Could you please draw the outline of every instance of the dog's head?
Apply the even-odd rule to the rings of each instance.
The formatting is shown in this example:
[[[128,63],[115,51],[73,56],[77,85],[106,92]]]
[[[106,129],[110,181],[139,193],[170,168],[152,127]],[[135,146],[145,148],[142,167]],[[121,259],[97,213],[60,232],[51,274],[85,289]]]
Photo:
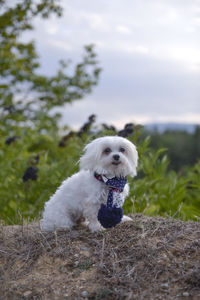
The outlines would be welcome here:
[[[90,143],[85,147],[83,156],[80,159],[80,169],[89,170],[103,175],[107,175],[112,177],[117,176],[117,177],[131,175],[133,178],[136,174],[136,170],[138,158],[138,154],[135,145],[128,140],[124,138],[116,136],[107,136],[105,137],[97,138]]]

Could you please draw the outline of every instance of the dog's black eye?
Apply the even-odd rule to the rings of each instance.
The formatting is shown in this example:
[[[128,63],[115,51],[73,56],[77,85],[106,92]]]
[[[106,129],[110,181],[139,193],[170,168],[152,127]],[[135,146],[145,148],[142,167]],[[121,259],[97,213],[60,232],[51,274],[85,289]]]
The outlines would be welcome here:
[[[125,152],[125,149],[122,147],[120,147],[119,151],[123,153]]]
[[[111,150],[108,146],[104,151],[105,154],[109,154],[111,151]]]

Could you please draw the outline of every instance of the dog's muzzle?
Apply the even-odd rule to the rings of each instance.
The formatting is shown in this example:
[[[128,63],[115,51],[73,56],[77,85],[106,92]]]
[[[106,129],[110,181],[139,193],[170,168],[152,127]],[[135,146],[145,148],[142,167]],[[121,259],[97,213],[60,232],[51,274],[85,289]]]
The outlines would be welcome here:
[[[114,155],[113,156],[113,160],[115,160],[111,163],[114,165],[119,165],[121,163],[120,159],[120,155],[116,154]]]

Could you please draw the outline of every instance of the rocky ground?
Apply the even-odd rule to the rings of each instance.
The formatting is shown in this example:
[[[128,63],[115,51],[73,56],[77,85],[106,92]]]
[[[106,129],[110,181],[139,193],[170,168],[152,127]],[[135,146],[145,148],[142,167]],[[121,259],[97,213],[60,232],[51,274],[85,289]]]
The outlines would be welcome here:
[[[190,222],[160,218],[152,218],[141,215],[135,215],[132,222],[121,224],[115,228],[99,233],[90,233],[86,227],[80,226],[70,231],[62,231],[51,233],[42,233],[37,223],[21,226],[14,226],[0,227],[0,299],[9,300],[36,299],[54,300],[61,299],[87,299],[91,300],[104,299],[152,299],[195,300],[200,299],[200,223]]]

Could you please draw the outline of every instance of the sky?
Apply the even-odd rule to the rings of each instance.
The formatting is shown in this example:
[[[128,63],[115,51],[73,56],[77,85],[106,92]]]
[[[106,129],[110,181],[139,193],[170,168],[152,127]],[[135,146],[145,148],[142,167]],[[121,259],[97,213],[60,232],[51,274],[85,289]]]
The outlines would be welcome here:
[[[73,128],[80,127],[87,119],[90,114],[96,114],[98,123],[105,123],[121,127],[126,123],[132,122],[138,124],[172,122],[185,123],[200,123],[200,0],[98,0],[61,0],[61,4],[64,9],[62,18],[52,17],[46,21],[37,19],[35,23],[35,30],[32,34],[38,51],[41,58],[42,72],[49,74],[55,73],[60,59],[66,60],[71,59],[75,62],[80,62],[84,45],[93,43],[103,70],[101,74],[98,86],[94,88],[93,92],[82,100],[75,102],[71,105],[67,104],[62,111],[63,115],[62,122]]]

